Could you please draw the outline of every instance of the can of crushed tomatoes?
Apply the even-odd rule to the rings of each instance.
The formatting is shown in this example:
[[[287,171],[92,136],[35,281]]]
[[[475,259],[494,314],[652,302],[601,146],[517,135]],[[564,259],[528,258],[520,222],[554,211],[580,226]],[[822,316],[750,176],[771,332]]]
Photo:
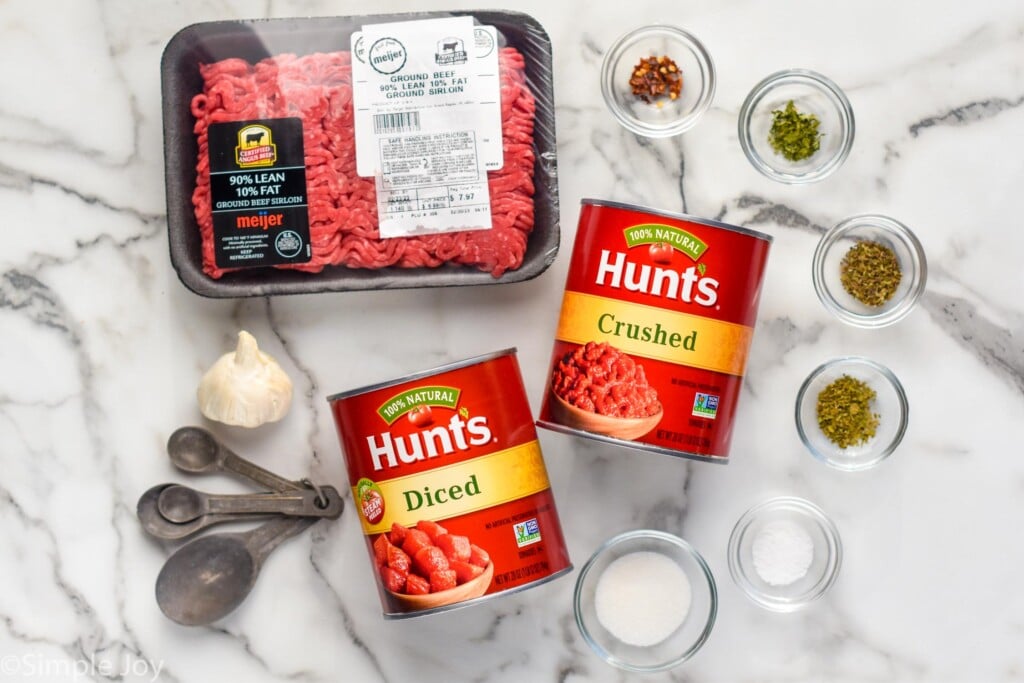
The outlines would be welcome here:
[[[754,327],[771,236],[719,222],[611,202],[584,199],[558,325],[549,377],[538,424],[547,428],[652,451],[717,462],[727,462],[734,418]]]
[[[366,543],[374,568],[385,618],[399,618],[443,611],[531,587],[572,571],[514,348],[329,397]]]

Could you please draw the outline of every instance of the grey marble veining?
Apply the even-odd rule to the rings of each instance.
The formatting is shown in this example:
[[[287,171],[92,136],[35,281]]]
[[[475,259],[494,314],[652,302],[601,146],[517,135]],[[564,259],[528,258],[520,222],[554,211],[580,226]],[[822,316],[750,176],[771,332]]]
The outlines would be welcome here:
[[[1024,317],[1020,189],[1024,181],[1024,6],[1013,0],[838,3],[518,3],[546,27],[554,43],[562,249],[550,270],[535,280],[507,287],[317,295],[236,301],[203,300],[184,290],[170,267],[165,229],[159,59],[173,33],[194,21],[250,17],[360,14],[370,9],[357,2],[204,0],[169,2],[8,0],[0,5],[0,426],[0,680],[263,681],[667,681],[745,683],[900,681],[1024,681],[1024,592],[1017,587],[1024,549],[1014,535],[1024,522]],[[637,203],[757,228],[775,237],[728,467],[637,454],[544,431],[540,436],[572,557],[578,569],[601,541],[619,531],[650,526],[683,535],[703,553],[718,581],[721,605],[712,638],[693,660],[670,673],[639,678],[610,669],[590,652],[572,622],[571,597],[575,575],[471,609],[396,623],[382,620],[359,525],[350,513],[282,546],[241,609],[211,628],[182,629],[161,616],[152,594],[156,574],[173,546],[145,538],[134,516],[137,497],[157,481],[203,482],[174,472],[162,450],[174,427],[201,421],[193,396],[199,376],[244,327],[281,361],[295,383],[295,404],[285,421],[251,432],[212,426],[232,447],[286,476],[346,481],[326,395],[507,346],[517,346],[531,403],[539,406],[578,209],[583,196]],[[856,111],[857,133],[852,155],[834,176],[811,186],[780,186],[756,174],[739,149],[735,120],[747,90],[769,72],[796,66],[819,70],[843,86]],[[715,101],[697,128],[674,140],[641,140],[619,127],[601,102],[597,76],[604,50],[624,29],[662,21],[686,27],[707,43],[720,75]],[[837,521],[847,554],[833,592],[804,612],[767,614],[743,597],[729,576],[724,549],[733,524],[748,506],[782,492],[819,502]],[[804,452],[793,425],[793,400],[803,377],[825,359],[844,354],[863,354],[892,367],[908,390],[911,426],[896,455],[873,471],[852,475],[827,469]],[[846,328],[819,305],[811,285],[810,260],[821,233],[847,215],[886,213],[914,228],[929,257],[929,288],[910,317],[881,331]],[[372,11],[423,9],[414,3],[388,0]],[[221,477],[208,485],[230,491],[238,484]]]

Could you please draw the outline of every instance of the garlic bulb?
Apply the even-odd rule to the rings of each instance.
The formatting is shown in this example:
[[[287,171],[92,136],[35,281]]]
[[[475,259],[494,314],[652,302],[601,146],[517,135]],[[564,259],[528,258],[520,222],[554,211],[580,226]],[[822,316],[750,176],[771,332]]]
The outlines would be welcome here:
[[[237,349],[220,357],[201,379],[197,393],[200,410],[209,419],[231,425],[247,427],[256,427],[267,422],[277,421],[285,415],[290,407],[292,395],[292,382],[273,357],[259,350],[255,338],[244,330],[239,332]]]

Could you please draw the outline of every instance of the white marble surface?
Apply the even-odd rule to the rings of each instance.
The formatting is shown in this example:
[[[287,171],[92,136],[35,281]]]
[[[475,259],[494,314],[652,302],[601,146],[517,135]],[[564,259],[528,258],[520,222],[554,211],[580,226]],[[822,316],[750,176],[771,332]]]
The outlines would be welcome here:
[[[175,426],[200,421],[192,394],[200,374],[244,326],[283,362],[297,384],[297,404],[284,422],[249,433],[212,427],[235,448],[281,473],[344,483],[341,455],[324,398],[330,393],[511,345],[518,346],[531,401],[538,407],[581,196],[641,203],[755,227],[775,237],[730,465],[722,467],[633,453],[545,432],[541,436],[573,559],[579,568],[597,543],[617,531],[650,526],[684,535],[705,555],[718,580],[721,602],[717,625],[706,647],[687,665],[647,680],[720,682],[1024,681],[1024,596],[1020,576],[1024,514],[1024,271],[1020,197],[1024,179],[1024,6],[1018,0],[813,2],[523,2],[554,40],[563,248],[552,268],[534,281],[505,287],[324,295],[240,301],[202,300],[182,288],[169,265],[165,224],[158,64],[163,47],[176,30],[196,20],[361,13],[371,6],[356,2],[172,2],[8,0],[0,4],[0,331],[0,680],[149,680],[178,681],[568,681],[628,679],[592,656],[571,619],[572,577],[473,609],[406,622],[382,620],[355,517],[320,525],[273,556],[248,603],[213,628],[185,629],[164,619],[153,600],[153,581],[169,549],[143,536],[133,511],[138,494],[158,481],[181,480],[163,455],[164,442]],[[813,186],[785,187],[757,175],[739,150],[735,119],[746,91],[765,74],[792,65],[822,71],[844,87],[857,114],[857,137],[850,159],[836,175]],[[619,128],[601,102],[596,76],[604,47],[626,28],[659,21],[681,25],[701,37],[714,57],[720,81],[712,109],[696,129],[670,142],[641,141]],[[728,575],[725,551],[731,525],[747,507],[775,493],[802,494],[833,515],[844,539],[846,559],[835,590],[812,608],[789,616],[763,612],[739,593]],[[931,263],[928,291],[910,318],[884,330],[855,330],[830,317],[812,293],[809,260],[821,231],[849,214],[886,212],[914,228]],[[853,475],[827,469],[802,450],[792,419],[794,396],[803,377],[822,360],[848,353],[867,355],[895,369],[910,395],[911,427],[895,456],[873,471]],[[378,2],[372,10],[409,10],[416,2]],[[191,480],[202,487],[231,488],[232,482]],[[431,8],[474,6],[455,0]]]

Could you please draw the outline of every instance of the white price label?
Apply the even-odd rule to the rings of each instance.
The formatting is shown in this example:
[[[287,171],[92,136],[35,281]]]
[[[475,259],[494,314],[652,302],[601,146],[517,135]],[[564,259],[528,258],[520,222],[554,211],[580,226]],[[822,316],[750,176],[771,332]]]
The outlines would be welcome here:
[[[375,177],[381,237],[492,228],[486,171],[503,167],[497,33],[493,27],[474,26],[470,16],[365,26],[352,36],[354,105],[357,173]]]

